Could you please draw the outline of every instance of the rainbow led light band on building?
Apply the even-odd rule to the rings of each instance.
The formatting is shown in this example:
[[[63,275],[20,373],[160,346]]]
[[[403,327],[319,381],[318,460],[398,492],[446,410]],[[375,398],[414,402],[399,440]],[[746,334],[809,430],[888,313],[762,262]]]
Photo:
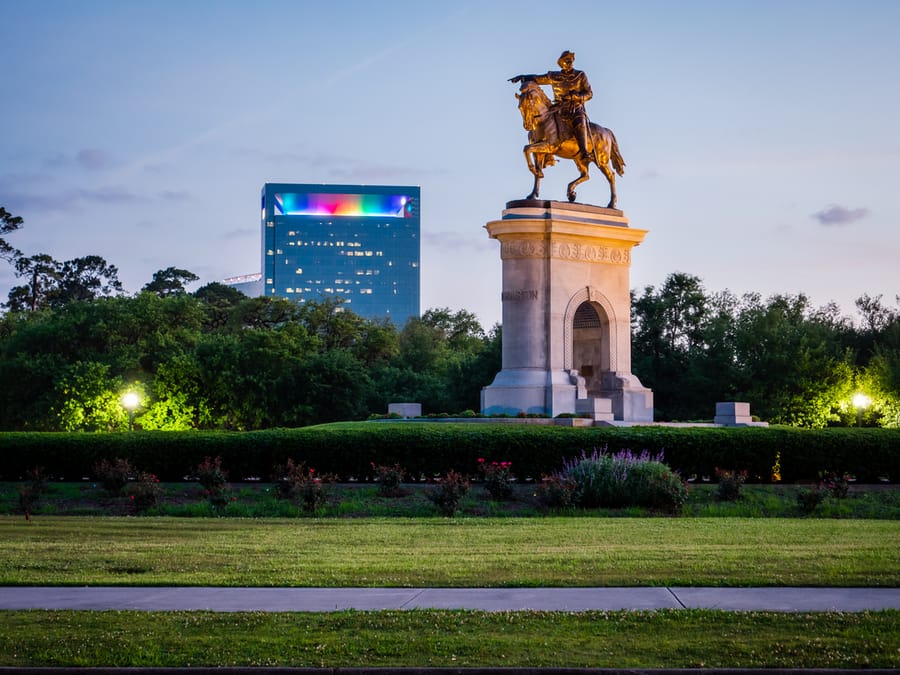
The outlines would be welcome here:
[[[407,195],[384,194],[334,194],[312,193],[275,193],[274,215],[377,217],[402,218],[413,216],[412,199]]]

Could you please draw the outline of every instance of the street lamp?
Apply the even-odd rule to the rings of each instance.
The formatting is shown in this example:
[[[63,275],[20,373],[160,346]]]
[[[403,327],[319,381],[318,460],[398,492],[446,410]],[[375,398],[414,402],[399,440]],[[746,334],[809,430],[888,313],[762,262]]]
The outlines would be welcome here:
[[[870,397],[862,393],[856,393],[853,397],[852,402],[857,411],[857,426],[861,428],[863,410],[867,408],[870,405],[871,401]]]
[[[133,431],[133,422],[134,412],[140,402],[138,394],[132,392],[128,392],[122,397],[121,401],[124,408],[128,411],[129,421],[129,431]]]

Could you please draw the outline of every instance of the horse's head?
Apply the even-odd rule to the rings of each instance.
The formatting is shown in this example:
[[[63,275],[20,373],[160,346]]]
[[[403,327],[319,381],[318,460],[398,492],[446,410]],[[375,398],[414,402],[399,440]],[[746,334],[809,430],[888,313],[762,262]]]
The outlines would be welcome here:
[[[522,82],[519,92],[515,95],[518,100],[518,107],[523,118],[523,125],[526,130],[530,131],[534,131],[541,117],[546,113],[550,106],[550,100],[538,84],[532,81],[527,80]]]

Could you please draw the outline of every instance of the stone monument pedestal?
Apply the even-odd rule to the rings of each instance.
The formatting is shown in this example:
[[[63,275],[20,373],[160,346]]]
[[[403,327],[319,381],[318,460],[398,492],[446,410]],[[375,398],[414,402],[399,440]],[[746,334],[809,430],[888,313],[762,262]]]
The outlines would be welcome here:
[[[554,416],[565,413],[589,416],[598,422],[651,422],[653,418],[653,395],[630,371],[630,276],[631,249],[642,241],[648,231],[631,228],[621,210],[537,199],[508,202],[500,220],[486,223],[489,236],[500,241],[503,276],[502,297],[502,370],[482,393],[483,414],[544,414]]]
[[[743,402],[717,402],[714,423],[728,426],[749,425],[753,424],[749,403]]]

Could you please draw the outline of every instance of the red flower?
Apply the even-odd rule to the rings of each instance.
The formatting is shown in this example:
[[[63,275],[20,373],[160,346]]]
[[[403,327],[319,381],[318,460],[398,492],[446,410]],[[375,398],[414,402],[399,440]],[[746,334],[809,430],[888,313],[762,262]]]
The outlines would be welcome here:
[[[484,463],[485,461],[485,459],[483,458],[478,458],[477,461],[479,463]]]

